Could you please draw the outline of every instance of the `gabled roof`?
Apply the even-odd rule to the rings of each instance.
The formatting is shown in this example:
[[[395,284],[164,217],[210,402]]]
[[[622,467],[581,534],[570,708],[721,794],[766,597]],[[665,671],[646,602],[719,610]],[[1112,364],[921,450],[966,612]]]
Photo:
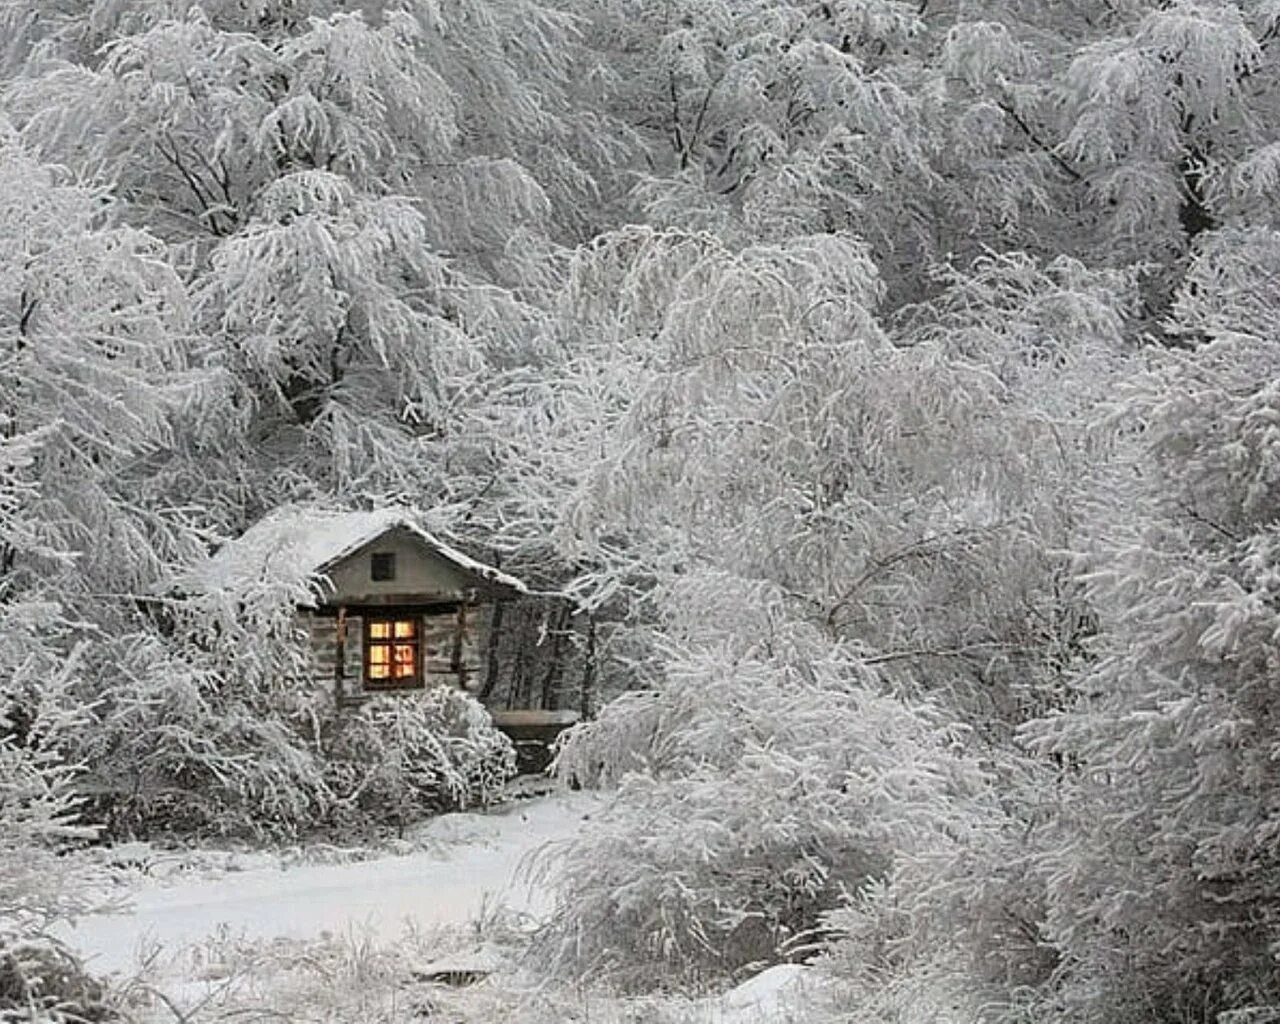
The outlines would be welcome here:
[[[203,564],[189,572],[185,588],[201,591],[234,590],[266,580],[283,585],[314,588],[329,569],[389,531],[401,528],[415,537],[436,556],[466,576],[474,578],[477,584],[528,594],[524,583],[451,547],[419,526],[412,509],[392,508],[366,512],[337,510],[311,505],[299,504],[278,507],[238,538],[227,543]]]

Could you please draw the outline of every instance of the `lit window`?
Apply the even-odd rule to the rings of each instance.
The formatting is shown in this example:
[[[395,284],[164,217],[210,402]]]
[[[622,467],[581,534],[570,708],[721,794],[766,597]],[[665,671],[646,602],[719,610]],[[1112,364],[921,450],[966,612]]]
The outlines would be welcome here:
[[[417,620],[396,618],[370,618],[365,620],[365,681],[368,688],[400,688],[420,685],[421,679],[420,633]]]

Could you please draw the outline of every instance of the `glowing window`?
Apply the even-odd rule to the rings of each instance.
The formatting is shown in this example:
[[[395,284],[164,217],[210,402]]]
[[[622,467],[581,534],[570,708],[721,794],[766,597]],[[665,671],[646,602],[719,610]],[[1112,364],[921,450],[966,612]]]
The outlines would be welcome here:
[[[418,620],[410,618],[365,618],[365,685],[369,689],[410,687],[421,685],[421,640]]]

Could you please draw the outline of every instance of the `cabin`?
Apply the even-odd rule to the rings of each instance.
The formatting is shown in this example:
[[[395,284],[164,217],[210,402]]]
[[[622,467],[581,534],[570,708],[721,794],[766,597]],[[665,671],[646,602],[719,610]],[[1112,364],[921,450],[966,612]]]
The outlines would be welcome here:
[[[258,586],[283,587],[294,594],[299,624],[309,641],[311,683],[341,706],[351,706],[381,695],[410,695],[437,686],[457,687],[484,700],[492,692],[501,604],[532,596],[522,581],[459,551],[422,528],[414,510],[341,511],[308,505],[289,505],[277,509],[224,546],[199,570],[199,590],[233,593],[244,599]],[[496,725],[513,739],[522,770],[537,771],[546,765],[554,736],[579,718],[577,711],[503,707],[489,709]]]
[[[259,579],[296,587],[299,621],[309,636],[315,685],[329,689],[339,704],[356,703],[375,695],[411,691],[441,685],[476,691],[482,675],[488,628],[494,604],[527,595],[528,589],[519,580],[460,552],[421,528],[410,510],[336,511],[296,505],[278,509],[222,548],[211,560],[207,575],[244,586],[246,580]]]

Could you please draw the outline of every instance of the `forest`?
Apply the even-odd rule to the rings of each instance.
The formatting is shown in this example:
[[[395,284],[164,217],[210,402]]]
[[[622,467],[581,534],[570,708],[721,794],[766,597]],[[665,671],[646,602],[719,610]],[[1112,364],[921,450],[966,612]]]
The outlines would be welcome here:
[[[560,745],[557,776],[609,798],[546,872],[556,905],[524,953],[548,984],[629,994],[712,991],[773,963],[807,963],[843,995],[794,1021],[989,1024],[1269,1024],[1280,1009],[1280,0],[0,0],[0,1021],[112,1020],[72,954],[44,936],[87,906],[70,851],[139,836],[230,837],[266,844],[337,834],[490,799],[487,762],[504,753],[469,696],[385,702],[353,723],[288,678],[300,654],[297,580],[264,578],[238,588],[183,586],[217,548],[286,502],[364,510],[408,502],[448,541],[571,603],[525,629],[539,651],[553,644],[591,716]]]

